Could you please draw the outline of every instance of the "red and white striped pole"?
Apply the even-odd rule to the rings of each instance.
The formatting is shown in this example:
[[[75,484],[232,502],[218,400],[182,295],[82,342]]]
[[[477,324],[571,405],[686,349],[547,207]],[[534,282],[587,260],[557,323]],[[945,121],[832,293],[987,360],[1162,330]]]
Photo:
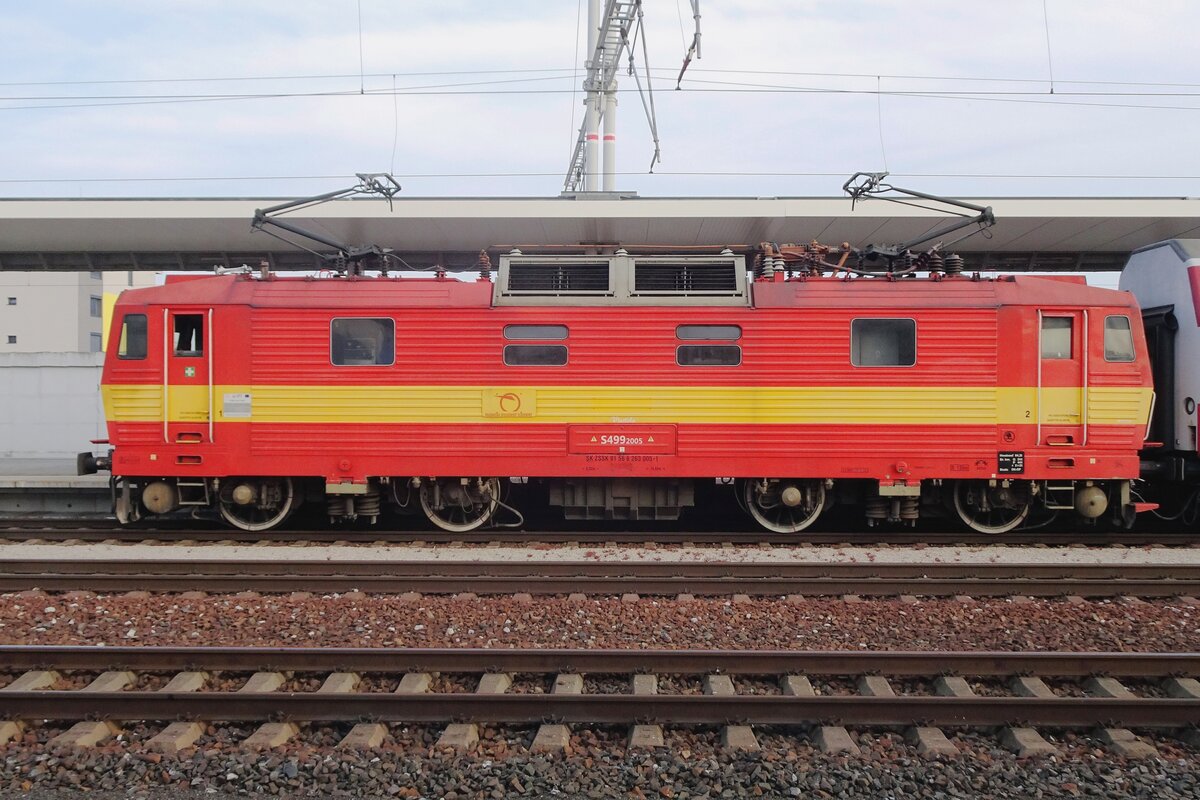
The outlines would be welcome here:
[[[605,104],[603,118],[603,160],[604,164],[603,185],[603,190],[607,192],[615,191],[616,159],[616,118],[617,98],[616,93],[617,83],[615,79],[607,88],[604,95]]]
[[[586,100],[585,129],[584,191],[598,191],[600,185],[601,153],[599,135],[602,95],[594,80],[594,69],[599,66],[591,62],[597,49],[601,19],[601,0],[588,0],[588,47],[589,61],[587,65],[590,78]]]

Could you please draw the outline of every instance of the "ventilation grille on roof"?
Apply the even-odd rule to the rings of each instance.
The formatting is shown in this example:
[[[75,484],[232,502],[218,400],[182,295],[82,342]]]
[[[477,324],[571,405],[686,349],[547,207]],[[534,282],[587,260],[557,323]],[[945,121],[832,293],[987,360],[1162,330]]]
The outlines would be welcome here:
[[[635,265],[635,292],[736,292],[738,288],[736,263],[730,262],[640,262]]]
[[[493,303],[498,306],[545,306],[558,305],[581,306],[726,306],[749,305],[750,297],[744,257],[726,252],[719,255],[680,254],[635,256],[619,250],[611,255],[524,254],[517,251],[501,256],[493,292]]]
[[[508,271],[508,291],[545,292],[604,292],[609,290],[609,261],[596,262],[510,263]]]

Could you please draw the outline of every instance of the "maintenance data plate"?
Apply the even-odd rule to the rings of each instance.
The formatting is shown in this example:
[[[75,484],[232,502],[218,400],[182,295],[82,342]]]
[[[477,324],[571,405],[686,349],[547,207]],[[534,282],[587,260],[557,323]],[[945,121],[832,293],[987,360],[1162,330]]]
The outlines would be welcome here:
[[[998,467],[997,472],[1000,474],[1020,474],[1024,473],[1024,452],[998,452]]]
[[[639,425],[617,424],[613,425],[577,425],[568,427],[568,452],[572,454],[617,454],[670,455],[676,453],[676,428],[672,425]]]

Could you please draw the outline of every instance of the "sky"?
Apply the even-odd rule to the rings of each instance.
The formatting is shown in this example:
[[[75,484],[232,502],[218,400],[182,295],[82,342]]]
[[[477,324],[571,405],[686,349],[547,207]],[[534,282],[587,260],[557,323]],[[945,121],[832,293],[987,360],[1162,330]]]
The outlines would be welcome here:
[[[393,172],[408,196],[557,196],[583,115],[580,66],[587,1],[225,0],[44,0],[0,5],[0,121],[0,197],[299,197],[351,185],[356,172]],[[690,66],[679,92],[673,86],[692,30],[688,0],[644,0],[644,25],[663,160],[650,175],[651,136],[633,79],[620,73],[618,188],[647,196],[837,196],[850,173],[889,170],[896,185],[953,196],[1200,197],[1200,73],[1193,50],[1200,13],[1196,0],[1005,0],[996,4],[940,0],[701,0],[702,58]]]

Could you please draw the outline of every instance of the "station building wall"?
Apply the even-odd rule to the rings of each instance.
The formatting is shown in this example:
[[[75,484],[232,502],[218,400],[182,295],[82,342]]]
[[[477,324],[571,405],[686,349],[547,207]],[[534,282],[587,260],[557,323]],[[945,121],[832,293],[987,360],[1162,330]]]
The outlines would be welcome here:
[[[103,361],[103,353],[0,353],[0,459],[41,459],[74,458],[75,454],[89,450],[100,452],[89,440],[107,437],[99,386]]]

